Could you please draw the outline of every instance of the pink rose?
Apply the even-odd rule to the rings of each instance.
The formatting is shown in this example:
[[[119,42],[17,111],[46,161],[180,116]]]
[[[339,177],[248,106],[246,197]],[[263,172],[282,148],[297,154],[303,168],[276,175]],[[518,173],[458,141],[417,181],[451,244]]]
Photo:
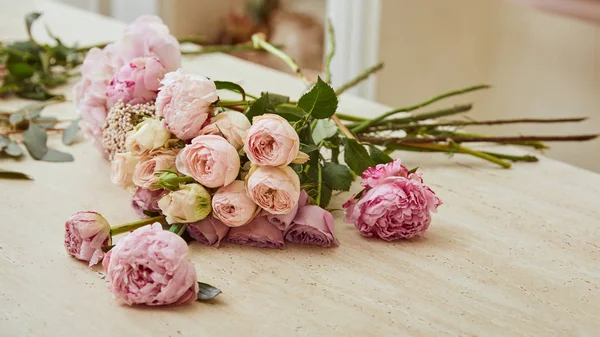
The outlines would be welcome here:
[[[246,178],[247,191],[250,198],[261,208],[272,214],[286,214],[293,210],[299,200],[300,192],[300,181],[298,176],[291,167],[286,166],[282,168],[272,167],[253,167]]]
[[[142,227],[132,232],[117,243],[106,255],[103,262],[103,266],[109,279],[109,290],[120,300],[128,305],[141,304],[153,306],[160,305],[181,304],[196,300],[199,289],[196,273],[193,263],[188,259],[188,245],[181,237],[173,233],[162,229],[159,224]]]
[[[216,90],[214,82],[204,77],[197,75],[185,73],[182,69],[166,74],[161,82],[162,86],[158,94],[156,101],[156,113],[164,118],[163,125],[180,139],[185,140],[191,139],[199,135],[202,128],[208,120],[212,111],[211,104],[219,99]]]
[[[354,224],[364,236],[370,237],[374,236],[389,241],[401,239],[409,239],[425,232],[429,227],[431,220],[431,212],[435,212],[442,202],[429,187],[423,184],[420,173],[415,173],[405,177],[387,177],[376,186],[366,191],[358,201],[352,199],[345,203],[346,221]]]
[[[144,214],[144,211],[151,212],[159,213],[160,209],[158,205],[159,199],[170,191],[164,189],[152,190],[138,187],[131,201],[131,205],[134,211],[138,217],[143,218],[147,218],[148,216]]]
[[[206,245],[218,247],[222,239],[226,237],[229,231],[230,227],[224,224],[220,221],[216,219],[211,215],[204,219],[197,222],[188,224],[187,230],[191,237],[198,242]]]
[[[244,182],[239,180],[237,180],[226,186],[219,188],[212,198],[212,203],[213,215],[227,226],[234,227],[238,227],[246,224],[257,214],[258,206],[248,197]]]
[[[116,153],[111,163],[111,182],[116,185],[123,188],[128,188],[134,186],[133,181],[133,175],[140,158],[136,156],[129,152],[123,153]]]
[[[140,57],[132,60],[120,68],[111,81],[107,90],[108,106],[112,106],[120,100],[124,103],[134,105],[154,101],[157,95],[161,80],[167,72],[165,68],[157,58],[151,57]]]
[[[210,188],[214,188],[228,185],[236,179],[238,175],[240,167],[240,158],[235,148],[222,137],[213,135],[205,135],[197,137],[178,154],[176,162],[177,170],[186,175],[190,176],[203,185]]]
[[[300,143],[298,134],[292,126],[283,118],[277,115],[271,114],[265,114],[253,118],[253,124],[247,132],[244,142],[244,151],[252,163],[257,165],[264,166],[283,167],[291,163],[299,153],[299,147]]]
[[[315,205],[308,205],[300,208],[290,228],[285,235],[285,239],[290,242],[295,243],[313,245],[324,247],[335,247],[339,246],[339,242],[334,236],[334,219],[331,213]]]
[[[164,170],[174,169],[176,160],[177,150],[173,149],[161,149],[152,151],[145,154],[141,157],[134,170],[132,180],[136,186],[152,190],[160,188],[154,186],[158,181],[159,177],[155,174],[157,171]]]
[[[158,202],[159,208],[166,217],[166,221],[170,224],[179,223],[193,223],[204,219],[211,214],[211,195],[202,185],[195,183],[182,185],[179,190],[170,192],[162,197]]]
[[[218,114],[210,120],[210,124],[206,126],[200,131],[200,135],[222,135],[234,148],[239,149],[243,144],[243,140],[244,136],[251,125],[247,117],[238,111],[228,110]]]
[[[400,159],[397,159],[387,164],[380,164],[374,167],[370,167],[363,172],[361,185],[364,187],[369,188],[375,187],[383,181],[388,177],[395,176],[401,176],[407,178],[410,170],[403,166]]]
[[[263,248],[276,248],[281,249],[284,247],[283,232],[270,223],[264,216],[257,217],[249,223],[243,226],[231,228],[227,237],[227,241],[237,244]]]
[[[308,204],[308,196],[307,191],[301,190],[298,202],[291,211],[285,214],[266,214],[268,220],[279,229],[285,232],[289,228],[297,213],[299,208],[303,207]]]
[[[94,265],[103,259],[104,254],[101,247],[111,245],[110,225],[99,213],[89,211],[85,212],[78,212],[70,216],[65,225],[65,230],[64,244],[66,249],[69,254],[80,260],[89,261],[89,266]]]

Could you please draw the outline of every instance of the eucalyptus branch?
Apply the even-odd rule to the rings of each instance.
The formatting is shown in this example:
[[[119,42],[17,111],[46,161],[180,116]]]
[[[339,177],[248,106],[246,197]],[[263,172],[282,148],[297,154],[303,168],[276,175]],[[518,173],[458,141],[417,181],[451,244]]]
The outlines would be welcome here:
[[[332,23],[329,17],[327,21],[328,35],[330,44],[330,49],[326,57],[325,62],[325,83],[331,83],[331,71],[330,66],[332,59],[335,54],[336,48],[336,44],[334,27]]]
[[[368,78],[373,74],[380,70],[384,67],[384,62],[380,62],[364,70],[357,76],[346,83],[342,85],[336,90],[336,94],[339,95],[351,88],[359,84]]]

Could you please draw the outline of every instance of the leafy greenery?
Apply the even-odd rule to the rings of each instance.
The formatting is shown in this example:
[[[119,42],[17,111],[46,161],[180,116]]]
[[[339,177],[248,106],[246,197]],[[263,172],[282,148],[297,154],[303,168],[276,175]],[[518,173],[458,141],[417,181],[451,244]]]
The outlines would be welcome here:
[[[199,301],[205,301],[213,299],[217,296],[222,293],[221,290],[211,285],[206,283],[198,282],[199,289],[197,297],[198,302]]]
[[[350,168],[356,175],[361,175],[366,169],[375,165],[375,163],[363,145],[359,144],[355,139],[347,139],[344,151],[344,159],[346,163]]]
[[[351,185],[354,178],[350,170],[346,165],[338,164],[331,162],[325,162],[324,166],[323,173],[324,180],[327,186],[331,187],[332,190],[348,191]]]
[[[214,81],[215,84],[217,89],[222,89],[231,91],[236,92],[241,94],[243,99],[245,100],[246,94],[243,88],[239,85],[233,82],[225,81]]]
[[[251,106],[246,113],[247,118],[252,122],[252,120],[254,117],[262,115],[266,113],[274,113],[274,108],[273,104],[269,101],[269,93],[264,93],[261,97],[254,101],[254,102]]]
[[[338,104],[338,100],[334,90],[330,85],[326,83],[319,77],[316,83],[311,90],[302,96],[299,100],[297,105],[315,118],[320,119],[324,119],[329,118],[336,112]]]
[[[370,145],[369,147],[369,151],[371,159],[372,159],[375,164],[385,164],[393,161],[393,159],[389,155],[384,152],[380,150],[375,146],[374,145]]]
[[[2,169],[0,167],[0,178],[11,179],[32,180],[34,179],[30,177],[30,176],[24,173],[12,170],[8,170]]]

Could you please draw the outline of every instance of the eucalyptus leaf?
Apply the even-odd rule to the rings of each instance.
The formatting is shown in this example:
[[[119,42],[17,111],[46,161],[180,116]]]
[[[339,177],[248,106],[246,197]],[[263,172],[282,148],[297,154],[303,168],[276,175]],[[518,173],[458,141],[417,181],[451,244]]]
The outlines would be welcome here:
[[[0,167],[0,178],[11,179],[32,180],[34,179],[30,176],[24,173],[16,171],[1,169]]]
[[[0,151],[1,151],[11,143],[11,140],[8,138],[4,136],[0,135]]]
[[[22,155],[23,154],[23,150],[21,146],[14,142],[10,142],[4,149],[4,153],[12,157],[18,157]]]
[[[347,139],[346,144],[344,150],[344,159],[346,163],[350,168],[356,175],[361,175],[366,169],[375,165],[375,162],[372,160],[364,146],[360,144],[354,139]]]
[[[338,129],[337,125],[332,121],[328,119],[321,119],[316,121],[315,125],[312,130],[312,137],[315,144],[319,144],[323,140],[329,138],[333,136],[337,133]]]
[[[247,117],[251,122],[254,117],[262,115],[266,113],[273,113],[274,109],[273,104],[270,102],[268,93],[265,93],[253,103],[246,114]]]
[[[34,41],[34,40],[31,33],[31,28],[33,24],[42,14],[41,12],[31,12],[26,15],[25,19],[26,23],[26,30],[29,37],[30,41]]]
[[[294,122],[299,120],[306,116],[306,112],[304,110],[292,105],[283,104],[283,105],[276,106],[274,109],[275,113],[286,119],[286,120],[290,122]]]
[[[371,159],[372,159],[375,164],[385,164],[393,161],[393,159],[389,155],[384,152],[380,150],[375,146],[374,145],[370,145],[369,147],[369,151]]]
[[[74,161],[74,158],[71,154],[52,149],[47,149],[47,153],[43,156],[41,160],[43,161],[52,162],[70,162]]]
[[[66,145],[70,145],[72,143],[76,136],[79,130],[79,119],[74,119],[71,123],[63,132],[62,142]]]
[[[201,282],[198,282],[199,289],[197,297],[198,302],[199,301],[205,301],[213,299],[217,296],[222,293],[221,290],[209,284]]]
[[[241,94],[243,99],[245,100],[245,94],[246,96],[244,89],[239,85],[233,82],[225,81],[214,81],[215,85],[216,85],[216,89],[220,89],[227,90],[239,93]]]
[[[11,125],[15,125],[19,124],[25,120],[25,114],[21,112],[18,111],[13,113],[9,116],[9,122]]]
[[[326,184],[334,190],[348,191],[353,181],[353,176],[348,167],[344,165],[338,164],[331,162],[325,162],[323,173],[323,177]]]
[[[29,128],[24,132],[23,137],[23,142],[32,157],[37,160],[41,160],[48,153],[47,142],[47,135],[46,131],[35,124],[30,123]]]
[[[315,118],[320,119],[325,119],[331,117],[336,112],[338,104],[338,100],[333,88],[323,81],[319,77],[316,84],[312,88],[312,89],[300,98],[297,105]]]

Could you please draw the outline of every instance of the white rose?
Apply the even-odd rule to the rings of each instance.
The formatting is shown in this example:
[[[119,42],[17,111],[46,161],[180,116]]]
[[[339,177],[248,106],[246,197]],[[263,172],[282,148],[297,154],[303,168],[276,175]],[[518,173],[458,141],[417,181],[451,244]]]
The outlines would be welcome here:
[[[124,153],[119,153],[115,155],[111,163],[111,182],[120,187],[125,188],[132,187],[133,185],[132,177],[139,159],[139,157],[135,155],[130,152]]]
[[[136,128],[128,133],[126,140],[126,147],[128,151],[139,154],[147,150],[151,150],[161,148],[170,139],[171,135],[169,131],[162,127],[160,120],[148,118],[136,126]]]
[[[246,132],[251,126],[251,124],[247,117],[242,113],[232,110],[227,110],[219,114],[211,119],[211,123],[201,130],[200,135],[222,135],[234,148],[239,149],[243,144],[243,138]]]

